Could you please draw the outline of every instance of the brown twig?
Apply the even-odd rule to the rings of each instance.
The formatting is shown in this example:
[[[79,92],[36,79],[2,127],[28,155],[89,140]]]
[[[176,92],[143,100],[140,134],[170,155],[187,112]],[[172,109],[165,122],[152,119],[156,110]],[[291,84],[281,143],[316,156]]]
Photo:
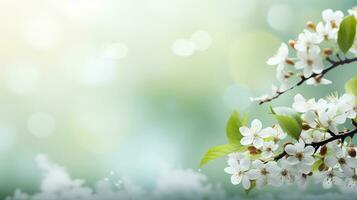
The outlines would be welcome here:
[[[342,60],[340,56],[337,54],[338,61],[335,61],[331,59],[328,57],[325,59],[331,64],[328,68],[324,69],[321,73],[317,74],[315,73],[308,77],[301,76],[301,79],[297,83],[293,85],[289,88],[284,91],[279,91],[273,96],[269,98],[263,100],[259,102],[259,105],[269,102],[275,99],[276,99],[282,95],[298,86],[302,85],[304,82],[311,78],[320,77],[322,77],[321,78],[331,70],[343,65],[351,63],[357,61],[357,57],[351,59],[347,58],[346,58]]]

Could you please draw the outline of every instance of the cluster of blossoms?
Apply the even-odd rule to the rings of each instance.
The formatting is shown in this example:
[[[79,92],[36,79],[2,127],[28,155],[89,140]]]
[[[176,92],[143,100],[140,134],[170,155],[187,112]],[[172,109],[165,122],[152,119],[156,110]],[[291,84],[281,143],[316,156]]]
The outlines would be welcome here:
[[[276,66],[276,77],[279,83],[279,86],[272,85],[272,94],[267,94],[260,96],[262,97],[251,98],[251,101],[266,102],[271,100],[290,89],[294,88],[297,84],[299,85],[304,82],[309,85],[330,84],[333,82],[324,78],[325,71],[331,63],[330,57],[334,55],[338,55],[339,51],[337,41],[338,32],[340,24],[344,17],[343,12],[327,9],[322,12],[322,17],[323,21],[317,23],[311,22],[307,22],[306,28],[298,36],[297,40],[291,40],[287,43],[282,43],[275,55],[267,60],[267,65]],[[349,13],[357,18],[357,8],[349,10]],[[354,47],[350,49],[350,52],[357,53],[357,42],[355,42]],[[301,80],[296,83],[292,84],[296,79]]]
[[[228,167],[224,169],[226,173],[231,174],[231,181],[234,185],[242,183],[244,189],[249,189],[253,183],[259,188],[268,185],[279,186],[283,184],[297,183],[303,187],[306,185],[308,177],[314,175],[317,182],[322,182],[323,188],[328,188],[333,185],[353,187],[357,187],[357,166],[356,149],[350,140],[349,142],[345,141],[347,135],[351,137],[357,132],[357,128],[351,131],[345,129],[340,131],[342,125],[356,117],[356,99],[354,95],[345,94],[340,97],[334,96],[318,100],[312,99],[306,100],[302,95],[296,94],[292,108],[283,108],[296,114],[302,123],[302,130],[298,140],[294,139],[286,134],[278,124],[271,127],[263,128],[261,122],[257,119],[252,120],[250,127],[240,127],[239,130],[242,136],[240,144],[246,147],[245,151],[232,153],[228,155]]]

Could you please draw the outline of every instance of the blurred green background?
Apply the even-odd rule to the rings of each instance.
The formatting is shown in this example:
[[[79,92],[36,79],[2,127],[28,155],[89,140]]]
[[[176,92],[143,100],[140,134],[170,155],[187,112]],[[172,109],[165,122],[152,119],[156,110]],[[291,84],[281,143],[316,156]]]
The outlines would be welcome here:
[[[148,185],[160,172],[164,165],[198,170],[198,163],[203,153],[211,146],[225,143],[225,123],[232,110],[249,111],[251,116],[260,117],[266,126],[273,122],[267,113],[267,105],[259,106],[250,103],[249,96],[257,96],[270,91],[271,83],[275,83],[275,69],[266,65],[266,61],[277,49],[282,41],[295,38],[303,29],[306,21],[321,21],[321,11],[327,8],[339,9],[345,12],[356,3],[352,0],[321,0],[307,1],[285,0],[82,0],[34,0],[30,1],[12,0],[0,0],[0,73],[0,196],[11,194],[17,187],[29,192],[38,190],[41,175],[33,159],[38,153],[46,154],[54,161],[66,167],[72,176],[87,180],[90,184],[104,177],[112,170]],[[317,87],[301,87],[283,96],[272,105],[290,105],[294,94],[299,92],[308,97],[321,97],[333,91],[343,92],[343,83],[357,72],[357,68],[350,66],[327,75],[336,84]],[[224,174],[225,159],[220,159],[207,165],[200,171],[208,176],[210,182],[222,183],[225,189],[232,192],[242,192],[242,188],[231,186],[228,175]]]

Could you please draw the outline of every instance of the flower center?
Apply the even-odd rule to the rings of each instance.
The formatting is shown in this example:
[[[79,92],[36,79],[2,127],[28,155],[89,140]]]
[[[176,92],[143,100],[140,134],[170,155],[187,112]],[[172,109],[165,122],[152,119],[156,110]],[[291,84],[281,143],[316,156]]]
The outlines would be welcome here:
[[[330,182],[331,180],[332,182],[334,175],[333,173],[329,173],[327,176],[327,178]]]
[[[303,155],[300,151],[299,153],[296,153],[296,157],[300,162],[302,160],[304,156]]]
[[[312,59],[307,59],[307,64],[310,66],[314,64],[312,63],[314,63]]]
[[[357,175],[356,174],[351,177],[354,182],[357,182]]]
[[[287,176],[288,174],[287,170],[285,168],[282,172],[281,170],[281,175],[283,176]]]
[[[344,158],[340,158],[338,161],[339,164],[342,165],[346,164],[346,160]]]
[[[270,173],[264,168],[261,170],[261,174],[264,175],[266,175]]]
[[[331,27],[333,28],[337,28],[337,24],[333,19],[331,22]]]

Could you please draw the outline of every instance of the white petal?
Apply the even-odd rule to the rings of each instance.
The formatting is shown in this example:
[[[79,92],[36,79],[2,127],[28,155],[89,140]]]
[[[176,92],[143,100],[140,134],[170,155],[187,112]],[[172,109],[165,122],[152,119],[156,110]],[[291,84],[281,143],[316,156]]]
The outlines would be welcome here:
[[[309,165],[301,164],[300,166],[299,164],[298,170],[303,173],[306,174],[308,174],[311,170],[311,165]]]
[[[249,179],[253,180],[257,179],[260,175],[260,170],[256,169],[253,169],[248,172],[247,171],[247,175],[249,176]]]
[[[290,165],[294,165],[299,163],[299,161],[296,157],[292,156],[291,156],[287,158],[287,160]]]
[[[261,148],[262,147],[264,142],[263,143],[263,139],[256,137],[253,142],[254,147],[259,148]]]
[[[315,161],[315,159],[311,156],[304,156],[303,160],[302,158],[302,163],[306,165],[312,165]]]
[[[250,130],[248,127],[240,127],[239,129],[240,133],[244,136],[248,136],[251,135]]]
[[[320,82],[320,84],[325,85],[331,84],[333,82],[327,79],[323,78],[322,78]]]
[[[270,137],[274,135],[276,131],[272,127],[268,127],[264,129],[258,133],[259,136],[263,138],[265,138]]]
[[[327,178],[325,178],[323,182],[323,188],[328,189],[332,187],[332,180],[331,180]]]
[[[307,66],[305,66],[304,71],[304,77],[306,78],[311,76],[313,72],[311,67]]]
[[[281,58],[278,56],[276,55],[268,59],[267,64],[270,65],[277,65],[281,63]]]
[[[296,147],[294,145],[290,144],[288,144],[285,148],[286,153],[290,155],[295,155],[296,153]]]
[[[332,156],[327,156],[329,157],[326,157],[324,161],[327,166],[332,168],[336,166],[335,165],[337,164],[337,159],[336,158]]]
[[[357,168],[357,158],[347,158],[346,161],[348,165],[349,166],[353,168]]]
[[[307,146],[304,150],[304,154],[307,155],[313,155],[315,151],[315,150],[316,149],[311,146]]]
[[[262,157],[266,159],[272,157],[273,155],[274,154],[270,151],[263,151],[262,153]]]
[[[242,179],[242,184],[244,189],[246,189],[246,190],[250,188],[250,181],[246,175],[244,175]]]
[[[342,165],[341,166],[341,167],[346,176],[352,176],[353,172],[353,171],[348,165],[344,164]]]
[[[256,119],[254,119],[251,123],[251,128],[255,128],[253,129],[257,131],[256,132],[260,131],[262,128],[262,124],[260,120]]]
[[[258,189],[261,189],[266,183],[265,178],[263,177],[261,177],[256,180],[256,185]]]
[[[234,174],[235,172],[235,170],[231,167],[227,167],[223,170],[227,173],[230,174]]]
[[[232,177],[231,175],[231,181],[233,185],[237,185],[241,182],[242,178],[242,176],[233,175]]]
[[[240,160],[240,164],[241,170],[245,170],[244,171],[249,169],[250,165],[250,160],[247,158],[243,158],[245,159]]]
[[[279,186],[280,182],[279,177],[276,175],[270,175],[269,177],[268,175],[268,180],[269,184],[273,185],[274,186]]]
[[[264,167],[264,166],[263,162],[259,160],[255,160],[255,162],[254,160],[252,164],[253,166],[254,167],[258,169],[260,169]]]
[[[252,136],[246,136],[244,137],[240,140],[240,143],[243,145],[248,145],[252,144],[252,143],[254,139],[254,137]]]

